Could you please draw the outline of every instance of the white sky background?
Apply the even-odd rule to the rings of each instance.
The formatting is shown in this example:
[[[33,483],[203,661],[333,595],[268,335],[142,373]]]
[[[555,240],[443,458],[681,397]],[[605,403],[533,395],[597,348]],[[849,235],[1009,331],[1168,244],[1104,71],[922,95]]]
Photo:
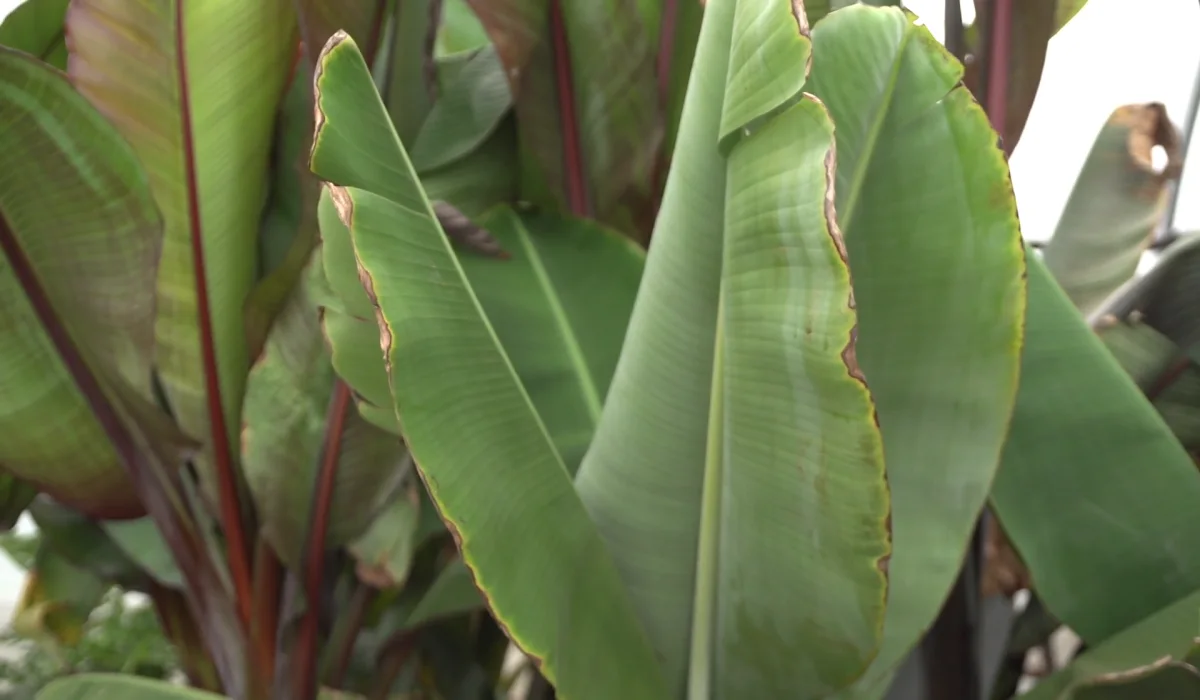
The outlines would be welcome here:
[[[1115,107],[1130,103],[1160,101],[1177,124],[1182,122],[1200,57],[1200,2],[1190,0],[1089,0],[1088,4],[1050,43],[1046,66],[1032,113],[1010,164],[1024,234],[1029,240],[1042,241],[1050,238],[1062,208],[1098,130]],[[1200,230],[1200,144],[1192,143],[1197,165],[1185,171],[1176,224],[1181,230]],[[943,38],[944,0],[905,0],[905,4],[922,18],[936,37]],[[11,604],[18,594],[22,575],[6,557],[0,556],[0,604]],[[21,0],[0,0],[0,15],[6,16]],[[973,16],[973,0],[963,0],[965,17]]]

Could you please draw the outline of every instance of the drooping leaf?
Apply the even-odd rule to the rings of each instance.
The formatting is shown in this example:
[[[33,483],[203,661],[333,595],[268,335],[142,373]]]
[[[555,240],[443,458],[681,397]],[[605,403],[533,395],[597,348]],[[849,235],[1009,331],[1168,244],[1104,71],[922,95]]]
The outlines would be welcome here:
[[[242,309],[257,275],[256,248],[275,114],[293,63],[296,33],[294,12],[288,0],[222,4],[185,3],[180,0],[75,0],[67,12],[67,29],[71,42],[68,71],[74,85],[126,138],[147,170],[156,203],[163,214],[166,230],[157,290],[156,367],[173,414],[187,433],[206,442],[200,477],[210,489],[216,476],[227,496],[234,484],[229,455],[239,418],[248,363]]]
[[[479,307],[388,120],[354,41],[339,34],[325,48],[315,88],[321,113],[312,162],[315,173],[336,184],[332,195],[351,237],[355,258],[380,316],[379,337],[387,362],[396,410],[416,465],[496,616],[525,651],[540,659],[542,671],[568,698],[665,698],[659,671],[608,554],[576,495],[563,465]],[[514,567],[514,547],[519,549],[522,565]],[[496,498],[501,493],[521,494],[520,499]],[[440,284],[426,283],[431,273]],[[496,465],[481,471],[478,464]]]
[[[328,548],[338,548],[364,534],[385,505],[396,496],[403,474],[403,447],[396,437],[371,425],[351,409],[340,436],[327,435],[327,420],[335,377],[321,329],[320,313],[305,284],[300,284],[275,323],[263,353],[248,375],[242,435],[242,464],[264,535],[285,564],[298,567],[305,543],[317,470],[327,439],[340,439],[340,455],[325,543]]]
[[[1081,655],[1066,668],[1043,680],[1032,690],[1021,696],[1030,700],[1179,700],[1200,696],[1200,673],[1195,665],[1200,661],[1200,634],[1197,629],[1197,620],[1200,615],[1200,592],[1194,593],[1139,620]]]
[[[833,211],[835,156],[832,123],[819,101],[801,95],[811,53],[804,19],[793,2],[708,2],[664,199],[624,348],[595,440],[576,478],[578,489],[611,546],[662,660],[675,696],[710,697],[825,697],[858,677],[878,647],[883,619],[888,508],[881,440],[856,357],[854,301],[839,226]],[[819,571],[805,565],[816,556],[824,563]]]
[[[382,589],[402,587],[407,579],[415,548],[419,545],[418,536],[421,501],[417,484],[410,484],[399,493],[373,521],[365,532],[348,546],[350,551],[357,561],[356,574],[360,580],[375,588]]]
[[[453,81],[444,89],[417,133],[411,149],[414,167],[421,173],[452,163],[474,150],[493,133],[513,103],[502,64],[494,47],[489,45],[481,49],[466,62]]]
[[[1179,136],[1160,103],[1126,105],[1115,110],[1102,128],[1076,182],[1054,235],[1044,251],[1045,264],[1080,312],[1088,316],[1110,294],[1134,275],[1143,252],[1151,241],[1165,208],[1168,183],[1178,178],[1181,158]],[[1157,146],[1163,147],[1168,158],[1165,168],[1157,171],[1152,162],[1152,149]]]
[[[0,221],[11,234],[25,262],[17,261],[6,247],[0,274],[0,430],[0,466],[80,510],[103,517],[136,517],[145,511],[111,443],[39,321],[36,302],[16,275],[26,265],[43,287],[52,309],[87,357],[91,370],[148,397],[153,338],[155,277],[163,226],[137,158],[112,127],[77,94],[62,74],[24,54],[0,48],[0,148],[7,158],[22,165],[0,177]]]
[[[653,222],[649,208],[652,166],[663,135],[654,76],[657,38],[647,23],[638,0],[607,2],[564,2],[560,0],[468,0],[498,51],[514,95],[522,158],[522,198],[547,206],[564,208],[575,214],[596,218],[642,240]]]
[[[43,542],[38,549],[15,607],[12,622],[13,629],[22,637],[44,643],[72,647],[81,641],[87,621],[112,584],[90,571],[74,565]]]
[[[97,673],[93,674],[79,674],[57,679],[46,685],[37,696],[37,700],[219,700],[225,696],[179,686],[168,682],[131,675]]]
[[[1200,472],[1145,397],[1072,307],[1064,292],[1055,284],[1042,262],[1030,253],[1030,300],[1021,387],[1002,466],[992,490],[993,507],[1027,566],[1048,609],[1093,646],[1195,590],[1200,581],[1200,515],[1194,504],[1200,501]]]
[[[1006,162],[985,114],[961,83],[962,67],[913,16],[899,9],[857,5],[840,10],[814,26],[811,91],[826,103],[837,127],[837,212],[846,241],[859,316],[858,360],[876,399],[892,496],[894,548],[889,570],[891,581],[883,648],[852,696],[891,672],[934,620],[957,575],[1000,459],[1017,391],[1026,301],[1024,254]]]
[[[64,20],[69,0],[26,0],[10,12],[0,23],[0,45],[24,51],[61,70],[66,70],[67,52],[65,43]]]

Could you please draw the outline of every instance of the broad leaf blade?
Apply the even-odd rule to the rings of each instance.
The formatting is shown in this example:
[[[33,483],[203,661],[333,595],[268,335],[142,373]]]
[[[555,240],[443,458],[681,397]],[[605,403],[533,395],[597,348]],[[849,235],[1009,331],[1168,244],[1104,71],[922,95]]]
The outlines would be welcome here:
[[[50,644],[71,647],[78,645],[82,639],[87,621],[112,584],[88,570],[78,567],[60,555],[43,542],[39,547],[14,610],[12,624],[14,631],[24,638]]]
[[[28,56],[0,49],[0,121],[7,125],[0,135],[0,151],[24,166],[0,178],[0,212],[49,297],[54,310],[96,370],[148,396],[153,338],[155,277],[163,226],[136,156],[107,122],[78,95],[62,74]],[[41,325],[9,262],[0,269],[0,395],[0,466],[77,508],[102,517],[135,517],[145,512],[116,454]]]
[[[333,190],[339,213],[351,233],[357,263],[370,296],[378,305],[379,329],[397,413],[415,461],[436,504],[457,537],[463,556],[496,616],[525,651],[540,659],[543,671],[566,696],[585,698],[629,697],[656,700],[664,696],[658,669],[608,554],[574,491],[565,469],[482,312],[383,111],[366,66],[353,41],[339,34],[326,46],[315,87],[321,113],[312,162],[315,173],[340,185],[361,178],[354,165],[395,150],[400,159],[379,161],[397,178],[358,180],[375,191],[340,186]],[[504,493],[521,494],[519,513],[510,508],[517,500],[494,496]],[[524,562],[514,568],[514,553]]]
[[[61,70],[66,70],[67,52],[65,43],[64,20],[69,0],[28,0],[12,10],[0,25],[0,45],[20,50],[30,54]]]
[[[845,686],[862,672],[879,643],[886,581],[880,567],[888,551],[886,482],[879,433],[854,358],[854,321],[849,276],[832,210],[833,128],[820,102],[801,95],[810,50],[804,20],[789,2],[708,3],[670,173],[638,299],[595,442],[581,466],[577,487],[608,540],[666,669],[674,694],[695,697],[822,697]],[[818,556],[826,569],[809,566]],[[694,601],[678,595],[694,589]]]
[[[1143,252],[1151,240],[1165,208],[1168,182],[1178,177],[1180,168],[1179,135],[1160,103],[1126,105],[1115,110],[1100,131],[1071,194],[1053,237],[1044,251],[1045,264],[1080,312],[1088,316],[1113,292],[1133,276]],[[1152,163],[1152,149],[1157,146],[1163,147],[1169,157],[1165,169],[1157,172]]]
[[[256,276],[256,247],[275,112],[291,67],[295,48],[295,16],[288,0],[213,5],[155,0],[75,0],[68,10],[67,25],[71,40],[69,73],[75,86],[127,139],[148,171],[156,202],[167,225],[159,275],[156,365],[174,416],[191,436],[205,439],[206,449],[213,450],[210,403],[219,387],[208,374],[217,372],[225,425],[237,427],[248,361],[243,327],[243,305]],[[193,250],[202,246],[210,326],[205,328]],[[216,367],[209,367],[202,357],[201,336],[212,336]],[[207,485],[212,472],[201,470]]]
[[[962,68],[912,16],[898,9],[858,5],[835,12],[814,26],[811,91],[825,102],[837,127],[837,214],[846,239],[859,317],[858,360],[876,399],[892,496],[894,548],[889,571],[891,582],[883,648],[857,690],[864,690],[894,668],[934,620],[961,567],[964,554],[998,465],[1017,391],[1026,300],[1024,255],[1007,167],[984,112],[960,83]]]
[[[993,488],[992,503],[1013,543],[1032,573],[1042,599],[1052,612],[1090,644],[1096,644],[1194,590],[1200,579],[1200,543],[1192,541],[1200,530],[1200,472],[1139,389],[1081,319],[1041,262],[1030,255],[1030,308],[1026,323],[1028,341],[1022,363],[1022,384],[1002,467]],[[1129,465],[1153,465],[1152,469],[1131,469]]]

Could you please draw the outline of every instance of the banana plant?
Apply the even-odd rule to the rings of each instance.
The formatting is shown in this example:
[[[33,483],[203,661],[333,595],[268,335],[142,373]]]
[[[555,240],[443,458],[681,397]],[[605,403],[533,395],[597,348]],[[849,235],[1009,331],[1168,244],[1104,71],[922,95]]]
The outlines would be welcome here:
[[[984,114],[959,84],[960,69],[924,30],[902,11],[854,6],[832,13],[812,28],[798,3],[728,0],[708,2],[653,244],[596,435],[574,478],[533,392],[519,376],[470,271],[453,253],[353,38],[337,34],[324,49],[316,81],[318,124],[311,164],[326,185],[321,246],[328,286],[371,332],[360,341],[384,350],[373,384],[355,390],[376,409],[387,399],[417,467],[492,612],[564,697],[850,696],[874,692],[930,623],[953,578],[1000,455],[1015,394],[1024,312],[1024,259],[1004,161]],[[914,177],[932,148],[956,166]],[[519,504],[496,493],[523,493]],[[504,211],[515,226],[526,215]]]

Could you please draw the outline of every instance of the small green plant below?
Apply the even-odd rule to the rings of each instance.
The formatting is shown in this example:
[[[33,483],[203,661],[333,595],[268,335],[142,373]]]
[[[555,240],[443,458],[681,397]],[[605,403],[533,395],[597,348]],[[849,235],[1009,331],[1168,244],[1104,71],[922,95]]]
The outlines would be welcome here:
[[[47,640],[31,640],[13,631],[7,621],[0,635],[0,700],[27,700],[33,698],[46,685],[57,678],[78,673],[113,672],[131,674],[158,679],[171,679],[177,674],[178,664],[174,649],[166,639],[152,607],[131,599],[126,591],[113,586],[92,615],[78,644],[73,646],[60,645]],[[15,533],[0,535],[0,548],[19,566],[28,570],[41,538],[36,534],[28,535]]]

